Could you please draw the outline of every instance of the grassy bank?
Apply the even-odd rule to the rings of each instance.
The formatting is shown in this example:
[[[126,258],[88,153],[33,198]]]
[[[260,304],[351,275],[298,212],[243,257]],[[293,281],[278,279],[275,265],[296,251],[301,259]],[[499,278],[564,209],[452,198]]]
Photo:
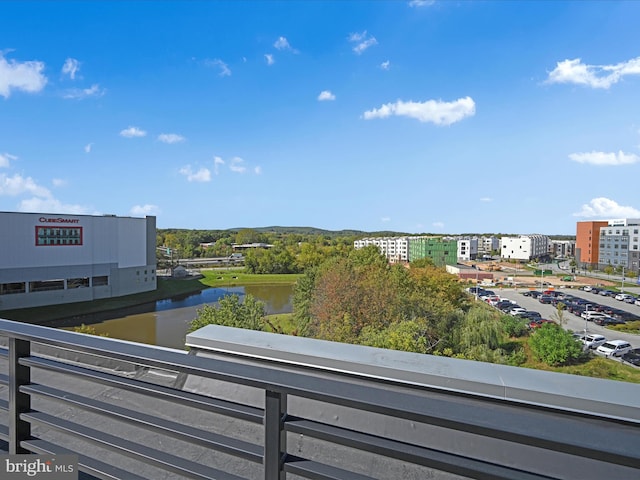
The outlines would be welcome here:
[[[201,282],[210,287],[224,287],[254,285],[274,285],[278,284],[283,285],[293,285],[301,275],[299,274],[249,274],[240,269],[231,270],[202,270],[201,273],[204,277]]]

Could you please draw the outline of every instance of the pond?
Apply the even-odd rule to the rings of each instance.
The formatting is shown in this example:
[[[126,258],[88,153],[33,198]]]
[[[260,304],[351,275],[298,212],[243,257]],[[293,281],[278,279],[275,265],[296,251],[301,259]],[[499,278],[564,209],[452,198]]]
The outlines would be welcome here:
[[[183,349],[186,333],[190,323],[197,315],[197,310],[206,304],[214,304],[225,295],[236,294],[242,297],[248,293],[264,303],[268,314],[287,313],[292,312],[292,303],[293,285],[254,285],[252,286],[220,288],[208,288],[199,293],[155,302],[125,309],[82,316],[57,321],[55,326],[70,329],[81,324],[91,325],[100,334],[106,334],[111,338],[119,339],[173,348]]]

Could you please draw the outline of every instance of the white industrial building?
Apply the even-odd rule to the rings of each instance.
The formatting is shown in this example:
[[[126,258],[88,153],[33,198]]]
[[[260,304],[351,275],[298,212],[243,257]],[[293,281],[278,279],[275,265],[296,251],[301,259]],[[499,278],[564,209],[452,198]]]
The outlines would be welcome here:
[[[4,310],[93,300],[121,296],[154,290],[157,284],[155,247],[156,235],[156,217],[136,218],[126,217],[0,212],[0,310]]]
[[[501,258],[508,259],[523,261],[527,261],[536,258],[544,257],[548,255],[548,249],[549,239],[547,236],[534,234],[535,235],[521,235],[517,237],[502,237],[501,242]]]

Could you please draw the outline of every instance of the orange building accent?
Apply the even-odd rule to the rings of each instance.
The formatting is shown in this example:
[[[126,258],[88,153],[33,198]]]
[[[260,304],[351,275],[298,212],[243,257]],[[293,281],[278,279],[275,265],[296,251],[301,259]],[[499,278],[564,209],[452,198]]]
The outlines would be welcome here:
[[[594,221],[590,222],[577,222],[576,241],[576,255],[579,267],[587,265],[597,267],[599,262],[599,244],[600,228],[608,226],[608,221]]]

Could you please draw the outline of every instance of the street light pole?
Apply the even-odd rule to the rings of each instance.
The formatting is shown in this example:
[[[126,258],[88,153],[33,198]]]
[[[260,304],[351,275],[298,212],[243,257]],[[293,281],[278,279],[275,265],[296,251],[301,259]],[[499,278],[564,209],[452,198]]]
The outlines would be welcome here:
[[[622,277],[621,292],[624,292],[624,288],[625,272],[625,268],[626,267],[622,266]]]

